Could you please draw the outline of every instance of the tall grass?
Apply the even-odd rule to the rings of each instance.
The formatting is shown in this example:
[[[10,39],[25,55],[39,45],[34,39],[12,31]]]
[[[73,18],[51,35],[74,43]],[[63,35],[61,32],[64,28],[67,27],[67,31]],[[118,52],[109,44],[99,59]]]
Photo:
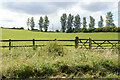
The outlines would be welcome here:
[[[44,47],[37,48],[34,50],[31,48],[16,48],[9,51],[10,50],[6,50],[2,49],[2,69],[1,73],[3,77],[10,78],[46,78],[44,77],[51,78],[91,78],[118,78],[118,70],[120,70],[118,66],[118,53],[114,50],[92,50],[80,49],[68,48],[60,46],[59,45],[58,47],[56,42],[54,43],[50,43],[48,46]]]

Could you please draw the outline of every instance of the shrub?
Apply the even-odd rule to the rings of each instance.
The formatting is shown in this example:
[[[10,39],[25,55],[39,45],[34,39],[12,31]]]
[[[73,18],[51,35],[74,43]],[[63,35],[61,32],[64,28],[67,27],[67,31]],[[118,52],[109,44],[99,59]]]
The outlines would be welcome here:
[[[81,28],[77,31],[82,32]]]
[[[112,31],[111,27],[107,26],[105,27],[103,27],[103,32],[111,32]]]
[[[60,32],[57,28],[56,32]]]
[[[116,32],[120,32],[120,27],[116,27],[115,30]]]
[[[81,32],[81,29],[74,29],[73,27],[73,33],[76,33]]]
[[[73,33],[75,33],[80,32],[78,30],[74,30]]]
[[[1,26],[1,28],[5,28],[3,27]]]
[[[94,29],[92,28],[88,28],[88,32],[94,32]]]
[[[14,27],[9,29],[13,29],[24,30],[24,27],[16,28]]]
[[[95,32],[102,32],[103,30],[102,26],[101,28],[97,28],[96,27]]]
[[[37,29],[32,29],[32,31],[39,32],[39,30]]]
[[[85,27],[84,27],[80,30],[83,32],[88,32],[87,28]]]
[[[73,31],[74,30],[70,29],[66,31],[68,33],[72,33]]]
[[[118,27],[118,32],[120,32],[120,27]]]
[[[19,28],[24,30],[24,27],[21,27]]]
[[[63,56],[65,54],[62,46],[58,46],[57,42],[50,42],[47,47],[47,51],[52,54],[54,55],[52,56]]]
[[[115,31],[116,27],[114,26],[111,27],[112,32],[116,32],[116,29]]]

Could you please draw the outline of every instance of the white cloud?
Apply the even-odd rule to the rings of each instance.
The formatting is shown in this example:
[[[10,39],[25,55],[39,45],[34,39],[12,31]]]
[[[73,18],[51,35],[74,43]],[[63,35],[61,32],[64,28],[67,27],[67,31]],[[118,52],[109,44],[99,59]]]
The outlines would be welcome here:
[[[7,2],[79,2],[77,1],[81,2],[85,2],[89,3],[92,2],[118,2],[120,0],[2,0],[0,1]]]
[[[105,15],[106,15],[108,11],[112,11],[113,15],[115,14],[114,19],[116,20],[114,21],[116,25],[118,24],[117,17],[116,12],[117,14],[118,9],[117,8],[117,2],[118,1],[114,0],[111,1],[115,1],[113,5],[111,5],[111,7],[105,10],[99,11],[101,10],[97,11],[90,11],[86,9],[84,9],[79,5],[81,5],[85,4],[86,6],[91,4],[94,1],[92,0],[89,1],[87,0],[89,2],[83,1],[81,1],[76,4],[77,5],[71,6],[68,8],[60,8],[57,12],[53,10],[53,13],[49,14],[48,15],[50,22],[49,30],[56,29],[54,30],[59,29],[60,29],[61,24],[60,23],[60,17],[63,13],[67,13],[67,16],[70,12],[73,15],[79,14],[81,17],[81,22],[83,17],[87,17],[87,23],[88,21],[87,25],[89,22],[89,16],[93,16],[95,18],[96,22],[96,26],[97,28],[97,24],[99,20],[100,16],[103,16],[104,20],[105,21]],[[36,15],[28,14],[24,13],[14,12],[1,6],[2,3],[0,3],[0,12],[1,12],[0,19],[0,26],[9,27],[25,27],[27,29],[26,23],[27,19],[27,18],[31,18],[33,16],[35,20],[36,26],[38,26],[38,21],[40,17],[41,16],[45,17],[43,16],[45,15]],[[104,22],[104,23],[105,26],[105,22]],[[103,1],[101,0],[99,0],[101,1]],[[98,2],[97,0],[96,2]],[[109,0],[108,2],[110,2]],[[103,0],[104,1],[106,0]]]

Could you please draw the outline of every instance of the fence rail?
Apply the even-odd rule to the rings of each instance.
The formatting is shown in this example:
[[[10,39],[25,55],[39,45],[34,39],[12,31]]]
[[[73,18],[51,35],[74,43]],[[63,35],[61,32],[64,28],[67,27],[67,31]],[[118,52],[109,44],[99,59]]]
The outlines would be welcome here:
[[[34,41],[32,40],[0,40],[0,42],[7,42],[11,41],[11,42],[24,41]],[[37,40],[33,39],[36,41],[76,41],[74,40]]]
[[[58,39],[50,40],[34,40],[36,39],[28,40],[10,40],[12,39],[6,40],[0,40],[0,42],[9,42],[9,45],[7,46],[0,46],[0,47],[4,48],[9,47],[9,49],[10,51],[12,47],[31,47],[38,46],[36,47],[45,46],[47,45],[36,45],[35,42],[38,41],[61,41],[65,42],[63,41],[70,42],[74,42],[74,45],[57,45],[60,46],[75,46],[75,48],[79,48],[77,47],[82,48],[91,49],[95,48],[93,49],[101,49],[112,48],[110,49],[120,47],[120,40],[92,40],[91,38],[87,39],[79,39],[79,37],[75,37],[75,40],[56,40]],[[11,45],[13,41],[14,42],[24,42],[22,41],[28,42],[32,42],[32,45],[28,45],[18,46],[13,46]],[[105,44],[110,44],[108,46]]]

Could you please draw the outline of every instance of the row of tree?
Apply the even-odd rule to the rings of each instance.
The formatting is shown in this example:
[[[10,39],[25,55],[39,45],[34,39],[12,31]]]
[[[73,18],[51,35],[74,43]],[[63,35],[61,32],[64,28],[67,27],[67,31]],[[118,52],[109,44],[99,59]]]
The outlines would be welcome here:
[[[120,32],[120,27],[111,26],[111,27],[106,26],[106,27],[95,28],[91,29],[93,28],[84,28],[86,27],[81,28],[78,30],[74,30],[74,27],[73,30],[74,33],[79,32]]]
[[[87,25],[86,17],[83,17],[83,22],[81,22],[81,19],[78,13],[74,18],[74,16],[70,14],[67,16],[65,12],[61,17],[60,21],[61,23],[62,28],[61,26],[61,28],[62,32],[66,32],[64,31],[68,32],[79,31],[79,30],[81,27],[81,25],[83,25],[83,29],[84,29],[88,26]],[[110,26],[114,26],[116,25],[112,22],[114,21],[113,18],[113,14],[110,12],[108,12],[106,16],[106,26],[112,27]],[[95,19],[91,16],[90,15],[89,29],[94,29],[95,27]],[[98,26],[99,28],[104,26],[103,23],[103,19],[101,15],[100,17],[100,21],[98,22]]]
[[[42,32],[44,28],[44,31],[47,32],[49,24],[49,21],[47,16],[44,17],[44,18],[41,16],[38,23],[40,31]],[[29,18],[28,17],[27,22],[28,30],[30,30],[29,27],[31,27],[31,30],[34,30],[35,24],[33,16],[31,19]]]
[[[67,16],[66,12],[65,14],[64,12],[60,18],[61,26],[61,31],[64,32],[80,32],[82,30],[83,30],[82,32],[85,32],[86,29],[88,32],[92,32],[90,31],[94,32],[95,30],[95,20],[92,16],[88,17],[90,18],[89,24],[87,25],[87,22],[86,17],[83,17],[83,21],[82,22],[79,14],[78,14],[75,16],[74,16],[70,14]],[[44,17],[44,19],[41,15],[38,23],[39,27],[39,30],[42,32],[43,31],[47,32],[48,28],[50,22],[47,16]],[[114,23],[112,22],[114,22],[113,18],[113,14],[110,12],[108,12],[106,16],[106,18],[105,22],[106,22],[105,29],[107,28],[108,30],[109,28],[110,27],[116,27]],[[35,24],[33,16],[30,20],[30,18],[28,18],[27,22],[28,30],[30,26],[32,31],[33,29],[34,31]],[[98,32],[100,29],[101,33],[103,30],[103,32],[107,30],[102,29],[104,28],[100,28],[104,26],[103,23],[104,21],[102,16],[100,16],[100,20],[98,22]],[[88,26],[90,28],[87,29],[86,27]],[[80,27],[84,26],[83,27],[83,28]]]

